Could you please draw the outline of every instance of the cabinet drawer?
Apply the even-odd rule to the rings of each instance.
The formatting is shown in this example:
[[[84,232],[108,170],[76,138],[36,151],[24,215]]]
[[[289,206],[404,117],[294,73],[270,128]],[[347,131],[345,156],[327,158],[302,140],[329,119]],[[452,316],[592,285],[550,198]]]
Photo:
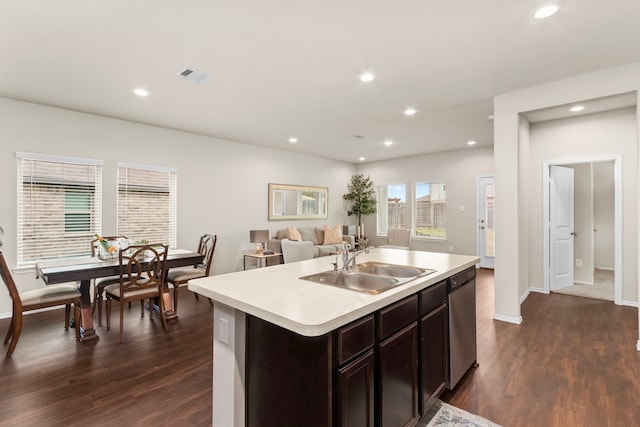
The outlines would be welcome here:
[[[377,340],[379,341],[384,339],[417,319],[418,315],[418,293],[380,310],[376,313],[377,331]]]
[[[447,283],[446,280],[430,286],[419,293],[420,316],[427,314],[442,304],[447,301]]]
[[[373,315],[369,315],[337,330],[337,364],[341,365],[360,353],[373,346],[375,338],[374,331],[374,320]]]

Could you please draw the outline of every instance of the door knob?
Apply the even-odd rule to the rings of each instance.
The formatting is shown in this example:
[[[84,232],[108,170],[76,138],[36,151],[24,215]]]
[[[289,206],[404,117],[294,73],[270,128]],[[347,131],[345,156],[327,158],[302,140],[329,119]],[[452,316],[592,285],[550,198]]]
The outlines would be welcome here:
[[[485,227],[483,226],[478,227],[481,229],[485,229]]]
[[[576,235],[577,237],[577,233],[575,232],[571,232],[570,234],[575,237]]]

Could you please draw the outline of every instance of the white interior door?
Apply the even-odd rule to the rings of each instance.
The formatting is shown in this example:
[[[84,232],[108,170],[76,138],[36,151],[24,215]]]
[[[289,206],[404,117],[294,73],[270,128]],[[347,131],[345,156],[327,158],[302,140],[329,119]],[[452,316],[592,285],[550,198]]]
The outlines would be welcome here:
[[[559,289],[573,285],[574,279],[573,261],[574,255],[574,172],[572,168],[553,165],[550,168],[549,216],[550,220],[550,290]]]
[[[477,231],[478,255],[480,258],[480,267],[494,269],[495,245],[495,196],[494,177],[490,177],[482,177],[478,178],[477,193],[477,204],[478,208],[477,217],[478,224]]]

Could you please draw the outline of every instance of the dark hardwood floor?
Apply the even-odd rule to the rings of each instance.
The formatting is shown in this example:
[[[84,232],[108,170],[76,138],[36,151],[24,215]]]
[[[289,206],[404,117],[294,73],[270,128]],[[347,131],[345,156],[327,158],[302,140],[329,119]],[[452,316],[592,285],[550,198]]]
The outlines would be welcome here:
[[[62,309],[26,316],[22,335],[12,359],[0,354],[0,426],[100,426],[107,425],[148,426],[211,426],[212,366],[212,311],[206,299],[198,303],[186,289],[181,289],[179,321],[169,323],[169,331],[165,336],[158,319],[139,318],[139,307],[135,304],[125,315],[125,344],[118,344],[117,308],[111,332],[97,326],[100,342],[93,344],[77,344],[72,331],[64,332]],[[638,337],[637,309],[617,306],[609,302],[562,295],[531,294],[522,307],[523,324],[519,326],[493,320],[493,275],[491,270],[480,270],[478,277],[478,368],[470,371],[452,392],[446,391],[442,400],[506,426],[640,426],[640,355],[634,347]],[[0,338],[4,338],[9,319],[0,320]]]
[[[635,347],[638,337],[638,309],[616,305],[612,302],[557,294],[530,294],[521,308],[524,323],[517,325],[492,320],[494,307],[492,270],[481,269],[478,276],[477,302],[478,368],[470,370],[453,391],[447,391],[440,397],[446,402],[505,426],[640,426],[640,354]]]
[[[105,326],[98,326],[96,313],[96,330],[100,337],[99,343],[76,344],[73,330],[65,331],[63,309],[25,316],[22,334],[12,358],[5,358],[6,346],[0,356],[0,426],[210,426],[212,417],[212,308],[206,299],[196,300],[188,290],[180,289],[179,320],[168,323],[168,334],[164,333],[158,316],[151,322],[147,313],[141,319],[139,304],[134,303],[125,313],[124,344],[119,344],[118,337],[119,319],[117,305],[113,309],[111,330],[107,331]],[[0,322],[1,339],[5,336],[9,321],[5,319]]]

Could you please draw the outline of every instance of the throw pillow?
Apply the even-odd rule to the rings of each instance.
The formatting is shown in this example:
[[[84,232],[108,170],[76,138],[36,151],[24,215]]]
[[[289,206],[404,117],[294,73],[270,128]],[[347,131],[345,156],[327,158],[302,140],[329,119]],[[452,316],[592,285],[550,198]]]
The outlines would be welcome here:
[[[292,226],[287,228],[287,237],[289,240],[296,241],[302,241],[302,238],[297,228]]]
[[[339,244],[343,242],[340,223],[334,227],[331,227],[327,225],[324,225],[324,240],[323,244]]]
[[[302,227],[297,230],[299,231],[303,241],[310,241],[315,245],[317,245],[321,243],[316,237],[316,233],[315,233],[313,228],[311,227]]]

